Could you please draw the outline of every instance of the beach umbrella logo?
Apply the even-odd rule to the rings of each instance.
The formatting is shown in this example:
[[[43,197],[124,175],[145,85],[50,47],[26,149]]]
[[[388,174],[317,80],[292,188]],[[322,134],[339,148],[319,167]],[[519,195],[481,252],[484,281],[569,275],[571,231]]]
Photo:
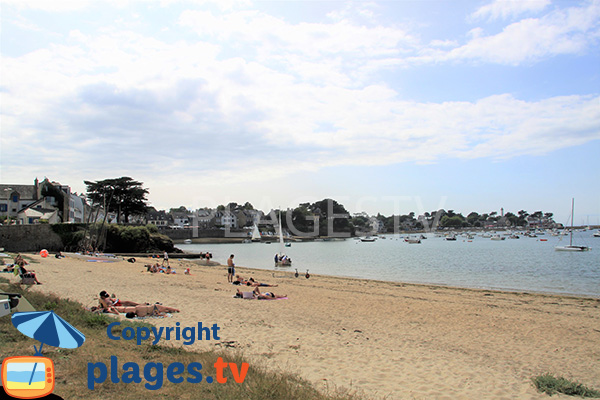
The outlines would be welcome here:
[[[30,399],[43,397],[52,393],[55,384],[54,365],[52,360],[42,356],[42,349],[44,344],[56,347],[73,349],[81,346],[85,340],[85,336],[66,321],[52,311],[43,311],[39,312],[18,312],[12,315],[12,323],[21,333],[40,342],[39,349],[34,345],[35,353],[34,357],[9,357],[3,360],[1,373],[3,388],[6,394],[15,398]]]
[[[39,349],[34,346],[36,356],[41,356],[42,352],[42,348],[44,344],[56,347],[72,349],[80,347],[85,342],[85,336],[75,328],[59,316],[52,311],[40,311],[38,312],[18,312],[12,315],[12,323],[20,332],[29,337],[39,341],[41,344]]]

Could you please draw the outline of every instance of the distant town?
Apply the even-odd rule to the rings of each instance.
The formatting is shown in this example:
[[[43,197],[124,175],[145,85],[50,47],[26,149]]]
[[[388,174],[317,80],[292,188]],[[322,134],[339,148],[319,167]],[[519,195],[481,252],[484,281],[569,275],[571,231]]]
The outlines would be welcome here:
[[[273,233],[280,220],[288,235],[299,235],[310,233],[316,236],[330,236],[332,232],[352,235],[406,231],[425,231],[447,229],[559,229],[563,226],[555,222],[551,212],[535,211],[530,213],[524,210],[513,212],[502,209],[486,213],[471,212],[465,216],[452,210],[436,210],[417,215],[413,212],[403,215],[369,215],[363,212],[351,214],[339,203],[333,199],[326,199],[313,203],[303,203],[293,209],[264,211],[255,209],[249,202],[243,204],[231,203],[213,208],[188,209],[182,206],[168,210],[158,210],[147,203],[148,190],[144,188],[142,183],[126,177],[93,182],[84,181],[88,187],[87,193],[74,193],[69,186],[47,179],[40,181],[36,178],[32,184],[0,184],[0,224],[7,225],[55,224],[66,223],[95,223],[144,225],[151,224],[163,231],[189,229],[200,231],[225,230],[229,232],[250,233],[255,226],[265,233]]]

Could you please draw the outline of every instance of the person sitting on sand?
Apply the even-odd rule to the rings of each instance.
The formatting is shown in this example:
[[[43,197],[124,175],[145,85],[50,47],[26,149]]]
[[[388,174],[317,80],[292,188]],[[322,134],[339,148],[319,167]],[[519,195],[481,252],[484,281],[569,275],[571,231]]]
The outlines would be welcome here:
[[[254,292],[256,298],[259,299],[264,299],[269,300],[282,298],[286,298],[288,296],[286,295],[278,295],[272,292],[266,292],[263,294],[261,294],[258,287],[255,287]]]
[[[26,265],[28,265],[27,261],[24,260],[20,253],[15,257],[14,261],[14,265],[18,265],[20,267]]]
[[[110,312],[114,312],[112,309],[119,306],[137,306],[141,304],[132,301],[122,300],[115,297],[112,297],[104,290],[99,293],[99,299],[100,307]]]
[[[31,270],[27,270],[22,264],[18,266],[18,273],[24,278],[33,278],[36,284],[42,284],[42,283],[38,281],[35,271]]]
[[[176,274],[176,271],[173,269],[172,269],[170,265],[168,265],[164,272],[164,273],[169,274]]]

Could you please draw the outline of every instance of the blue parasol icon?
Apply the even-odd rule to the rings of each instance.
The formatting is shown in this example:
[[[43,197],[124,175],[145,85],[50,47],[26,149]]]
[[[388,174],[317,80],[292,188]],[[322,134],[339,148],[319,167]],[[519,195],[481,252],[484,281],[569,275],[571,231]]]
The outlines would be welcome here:
[[[34,344],[35,356],[42,355],[41,351],[44,344],[56,347],[73,349],[82,345],[85,340],[85,336],[66,321],[52,311],[42,311],[38,312],[17,312],[12,315],[12,323],[19,331],[25,335],[41,342],[39,350]]]
[[[52,311],[42,311],[38,312],[17,312],[12,315],[12,323],[20,332],[27,336],[42,342],[38,350],[34,344],[35,356],[41,356],[42,348],[44,344],[64,348],[76,348],[82,345],[85,340],[85,336],[71,325]],[[29,381],[30,386],[38,363],[34,363],[33,369]]]

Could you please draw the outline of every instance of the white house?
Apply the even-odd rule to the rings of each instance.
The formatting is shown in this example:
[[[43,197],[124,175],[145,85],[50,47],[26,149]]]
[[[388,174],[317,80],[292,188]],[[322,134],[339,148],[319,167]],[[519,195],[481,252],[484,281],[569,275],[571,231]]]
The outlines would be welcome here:
[[[17,215],[17,219],[18,223],[23,225],[40,223],[42,220],[52,224],[61,222],[60,218],[58,214],[58,209],[56,208],[45,199],[42,199],[28,205],[19,211]]]
[[[225,227],[232,228],[237,228],[238,224],[237,223],[237,219],[236,215],[231,212],[226,210],[227,211],[218,211],[216,215],[216,218],[219,224]]]
[[[0,184],[0,217],[7,217],[13,220],[17,219],[18,212],[25,207],[35,202],[39,199],[38,187],[39,187],[37,178],[35,180],[33,185]]]

